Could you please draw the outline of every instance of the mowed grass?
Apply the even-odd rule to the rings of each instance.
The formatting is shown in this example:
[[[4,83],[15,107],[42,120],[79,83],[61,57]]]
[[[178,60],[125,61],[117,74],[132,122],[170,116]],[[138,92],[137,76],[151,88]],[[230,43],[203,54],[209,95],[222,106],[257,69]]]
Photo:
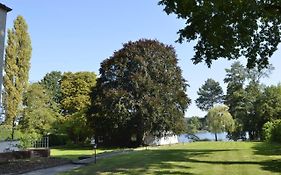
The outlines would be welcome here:
[[[76,160],[80,157],[85,156],[93,156],[94,154],[94,149],[90,147],[86,147],[82,148],[81,147],[73,148],[57,147],[59,148],[51,148],[51,149],[50,153],[52,157],[61,158],[69,159],[72,160]],[[97,154],[98,154],[105,152],[109,152],[113,150],[108,149],[97,149]]]
[[[196,175],[273,175],[281,174],[281,145],[276,145],[258,142],[197,142],[193,143],[190,143],[159,147],[147,150],[142,150],[99,160],[98,160],[97,164],[92,164],[63,174],[71,175],[73,174],[86,175],[99,174],[103,175],[114,174],[154,174],[158,175],[167,174]]]

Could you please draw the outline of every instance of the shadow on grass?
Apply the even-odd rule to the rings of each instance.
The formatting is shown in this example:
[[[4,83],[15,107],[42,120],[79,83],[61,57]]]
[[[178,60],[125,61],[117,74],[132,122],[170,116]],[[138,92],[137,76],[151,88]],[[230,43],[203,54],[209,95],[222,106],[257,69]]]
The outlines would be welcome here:
[[[281,155],[281,146],[280,144],[276,144],[263,142],[260,142],[256,144],[255,145],[253,148],[255,152],[253,152],[257,155],[267,155],[271,156],[276,155]]]
[[[158,175],[167,174],[174,174],[193,175],[190,172],[191,167],[188,166],[187,162],[193,162],[192,157],[203,157],[216,152],[229,151],[234,151],[229,149],[216,150],[210,149],[190,149],[192,150],[184,149],[169,149],[167,150],[148,150],[138,151],[123,155],[113,157],[109,159],[105,159],[98,161],[98,163],[94,165],[90,165],[85,167],[65,174],[78,174],[85,175],[105,173],[108,174],[116,174],[114,173],[123,174],[154,174]]]
[[[269,156],[281,156],[281,145],[279,144],[274,144],[263,142],[259,142],[261,143],[257,143],[253,148],[254,150],[254,154],[258,155]],[[268,171],[275,172],[281,172],[281,160],[280,158],[278,159],[270,160],[261,162],[260,164],[261,164],[263,169]]]

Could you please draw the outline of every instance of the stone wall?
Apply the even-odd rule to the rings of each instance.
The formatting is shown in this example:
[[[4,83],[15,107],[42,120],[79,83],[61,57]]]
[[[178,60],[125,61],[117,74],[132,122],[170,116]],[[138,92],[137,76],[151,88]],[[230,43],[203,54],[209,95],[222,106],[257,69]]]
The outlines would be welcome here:
[[[9,162],[7,161],[18,159],[24,159],[40,157],[49,157],[50,155],[50,149],[29,149],[31,150],[26,150],[18,151],[8,152],[0,153],[0,163]]]

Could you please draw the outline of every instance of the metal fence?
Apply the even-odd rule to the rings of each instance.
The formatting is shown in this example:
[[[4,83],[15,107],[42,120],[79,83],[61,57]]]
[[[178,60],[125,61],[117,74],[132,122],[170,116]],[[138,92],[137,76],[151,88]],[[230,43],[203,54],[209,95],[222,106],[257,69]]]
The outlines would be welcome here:
[[[38,140],[34,141],[32,141],[32,148],[49,148],[49,137],[47,136],[44,137]]]

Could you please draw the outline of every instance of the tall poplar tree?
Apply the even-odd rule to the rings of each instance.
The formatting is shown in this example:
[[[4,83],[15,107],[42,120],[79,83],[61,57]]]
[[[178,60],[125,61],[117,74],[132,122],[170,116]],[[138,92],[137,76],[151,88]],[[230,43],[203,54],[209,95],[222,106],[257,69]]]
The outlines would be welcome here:
[[[12,126],[14,132],[15,122],[20,115],[21,117],[22,108],[23,92],[27,89],[28,83],[30,64],[31,54],[32,50],[30,37],[28,33],[28,26],[26,22],[22,16],[18,16],[14,22],[13,28],[8,30],[8,46],[6,47],[5,64],[4,69],[5,73],[4,78],[4,84],[3,103],[5,111],[5,117],[6,115],[5,122],[6,124]],[[13,131],[12,133],[12,139],[13,137]]]

